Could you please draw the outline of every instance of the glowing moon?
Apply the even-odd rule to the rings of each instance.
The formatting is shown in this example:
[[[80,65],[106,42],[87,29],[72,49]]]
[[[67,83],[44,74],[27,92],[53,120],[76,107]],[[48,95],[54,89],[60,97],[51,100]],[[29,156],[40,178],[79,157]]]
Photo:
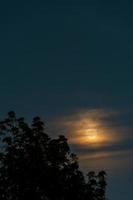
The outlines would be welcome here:
[[[71,143],[79,144],[84,145],[99,145],[104,142],[105,142],[109,139],[102,129],[103,128],[99,129],[93,127],[94,128],[83,127],[85,128],[77,129],[73,130],[74,135],[69,135],[69,136]],[[90,126],[90,124],[88,125]],[[92,127],[92,123],[91,125]]]
[[[78,112],[58,119],[56,123],[57,123],[60,129],[61,130],[65,130],[65,134],[68,139],[68,143],[81,146],[94,147],[109,145],[110,145],[118,140],[117,135],[115,128],[111,126],[110,125],[108,120],[110,116],[114,115],[115,114],[108,111],[100,109],[94,109],[90,110],[83,110]]]
[[[66,122],[66,126],[67,126],[69,130],[67,131],[69,132],[68,137],[71,144],[93,146],[98,146],[105,145],[108,143],[109,143],[113,142],[114,138],[113,139],[113,134],[110,134],[111,130],[107,127],[106,123],[101,119],[101,116],[98,116],[102,113],[92,112],[94,113],[82,113],[82,115],[76,119],[76,115],[74,119]]]
[[[91,142],[96,142],[98,139],[98,135],[97,130],[91,129],[87,129],[84,134],[85,138],[86,141]]]

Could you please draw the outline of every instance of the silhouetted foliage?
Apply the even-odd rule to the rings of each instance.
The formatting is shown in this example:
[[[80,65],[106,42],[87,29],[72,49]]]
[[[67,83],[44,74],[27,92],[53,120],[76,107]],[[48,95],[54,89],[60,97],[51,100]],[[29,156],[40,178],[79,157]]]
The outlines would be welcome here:
[[[106,174],[102,171],[97,175],[93,172],[88,172],[88,180],[86,181],[83,173],[79,170],[78,159],[76,155],[71,152],[66,138],[61,134],[57,139],[52,139],[45,133],[44,128],[44,124],[42,120],[38,117],[34,118],[31,125],[26,122],[24,118],[17,118],[14,112],[9,112],[8,117],[4,120],[0,122],[1,145],[0,158],[0,200],[24,200],[28,199],[37,200],[67,200],[71,199],[78,200],[105,200],[105,195],[106,183],[105,178]]]

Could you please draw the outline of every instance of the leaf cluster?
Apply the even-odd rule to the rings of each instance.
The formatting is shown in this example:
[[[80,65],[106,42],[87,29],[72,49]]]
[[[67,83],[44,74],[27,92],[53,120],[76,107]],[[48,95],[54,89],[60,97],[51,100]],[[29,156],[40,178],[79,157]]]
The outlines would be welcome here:
[[[65,137],[62,135],[55,139],[50,138],[45,132],[45,126],[43,122],[39,117],[35,117],[30,125],[26,122],[24,118],[17,118],[15,113],[12,111],[8,113],[7,118],[0,122],[1,147],[0,154],[0,200],[24,200],[28,199],[37,200],[66,200],[70,199],[81,200],[105,200],[105,195],[106,183],[105,176],[106,176],[105,172],[101,172],[97,175],[93,172],[88,173],[88,179],[86,183],[83,173],[79,169],[78,159],[76,155],[72,153]]]

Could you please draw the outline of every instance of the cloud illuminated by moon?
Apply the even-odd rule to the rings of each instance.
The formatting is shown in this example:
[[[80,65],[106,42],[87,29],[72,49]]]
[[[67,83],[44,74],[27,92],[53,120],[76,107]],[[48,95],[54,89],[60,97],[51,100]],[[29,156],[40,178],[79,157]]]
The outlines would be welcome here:
[[[97,146],[106,145],[109,143],[114,142],[118,139],[114,133],[114,131],[111,126],[110,128],[104,119],[115,113],[110,112],[110,113],[100,109],[98,110],[96,110],[92,109],[94,110],[81,111],[74,114],[73,115],[62,118],[59,123],[66,129],[67,129],[67,136],[71,144],[87,146]]]
[[[119,169],[121,165],[126,167],[125,162],[128,155],[133,153],[133,127],[127,127],[119,121],[120,117],[124,118],[123,117],[124,113],[118,111],[114,111],[106,109],[86,109],[82,110],[78,110],[77,112],[69,113],[69,114],[57,117],[51,120],[51,126],[50,124],[51,130],[48,130],[53,133],[52,136],[57,137],[57,135],[61,134],[65,135],[68,139],[68,143],[69,143],[73,151],[77,153],[81,162],[80,163],[81,168],[85,171],[88,171],[88,167],[93,170],[106,169],[115,169],[113,170]]]

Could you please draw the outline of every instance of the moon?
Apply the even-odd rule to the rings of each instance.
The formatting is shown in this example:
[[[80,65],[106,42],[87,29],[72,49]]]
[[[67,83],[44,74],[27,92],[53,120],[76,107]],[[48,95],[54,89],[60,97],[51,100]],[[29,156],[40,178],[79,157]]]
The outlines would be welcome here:
[[[71,135],[71,142],[73,143],[77,143],[81,145],[99,145],[106,142],[109,139],[102,129],[103,128],[99,128],[98,130],[97,124],[91,122],[91,123],[90,125],[90,121],[88,121],[88,125],[85,126],[78,129],[75,129],[74,135]],[[80,123],[82,123],[81,121]]]
[[[86,141],[91,142],[97,142],[98,138],[98,134],[97,130],[93,129],[87,129],[85,132],[84,136]]]
[[[68,137],[71,144],[86,146],[93,146],[93,147],[105,145],[108,143],[109,143],[113,142],[114,138],[113,139],[113,134],[110,133],[112,132],[111,130],[107,125],[105,121],[101,119],[100,114],[96,112],[93,113],[83,114],[76,118],[76,115],[74,120],[67,121],[68,133],[69,131]]]
[[[111,115],[112,117],[113,113],[109,113],[107,110],[97,109],[94,109],[90,110],[82,110],[67,116],[62,117],[58,119],[57,123],[60,129],[61,130],[65,129],[65,134],[68,139],[69,144],[85,147],[99,147],[104,146],[109,144],[110,145],[120,139],[118,138],[117,137],[116,130],[111,126],[110,125],[108,120],[110,115]]]

